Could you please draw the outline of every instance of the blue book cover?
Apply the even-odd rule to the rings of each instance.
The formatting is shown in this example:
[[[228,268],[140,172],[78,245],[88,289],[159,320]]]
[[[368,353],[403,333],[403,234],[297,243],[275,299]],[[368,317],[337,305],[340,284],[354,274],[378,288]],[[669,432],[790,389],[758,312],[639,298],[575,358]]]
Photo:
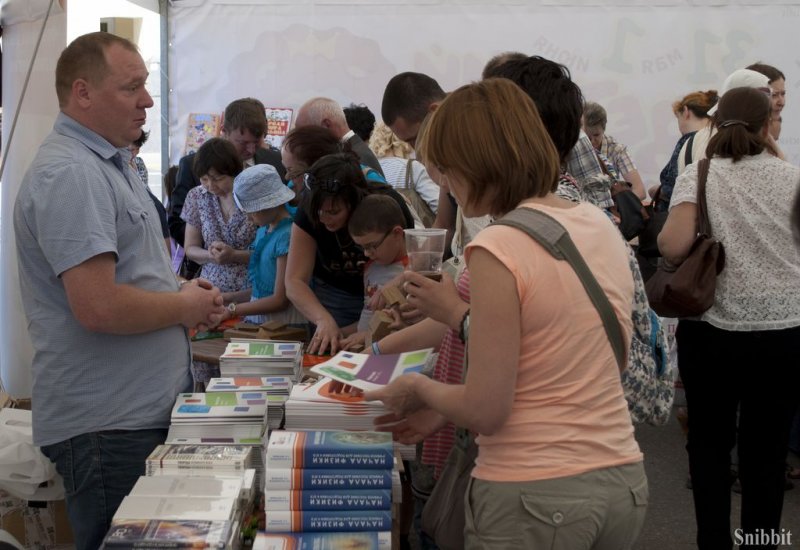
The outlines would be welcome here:
[[[346,532],[377,531],[391,531],[391,511],[376,510],[376,511],[270,511],[265,512],[265,531],[270,532],[308,532],[337,531]]]
[[[276,490],[342,489],[392,489],[392,470],[350,470],[328,469],[282,469],[266,468],[265,473],[265,489],[269,491]]]
[[[394,456],[392,438],[389,432],[312,431],[304,432],[279,431],[272,431],[267,448],[267,468],[380,469],[392,469]]]
[[[391,510],[392,498],[390,489],[366,490],[310,489],[308,490],[295,490],[275,491],[271,490],[265,493],[264,499],[266,511],[281,511],[348,510]]]
[[[229,521],[158,520],[116,519],[112,521],[111,527],[105,538],[104,543],[106,548],[226,548],[233,524]]]
[[[370,550],[391,550],[391,532],[385,531],[383,532],[362,532],[350,533],[344,532],[300,533],[273,533],[259,532],[256,537],[251,550],[338,550],[347,549]]]

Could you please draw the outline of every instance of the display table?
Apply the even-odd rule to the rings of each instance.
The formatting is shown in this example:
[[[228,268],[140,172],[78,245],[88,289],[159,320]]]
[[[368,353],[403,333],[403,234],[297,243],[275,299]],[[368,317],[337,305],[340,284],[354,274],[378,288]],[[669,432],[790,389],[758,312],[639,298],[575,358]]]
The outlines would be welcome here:
[[[192,341],[191,344],[192,359],[195,361],[200,361],[215,365],[220,365],[220,357],[224,352],[229,341],[223,338],[213,338],[204,340]]]

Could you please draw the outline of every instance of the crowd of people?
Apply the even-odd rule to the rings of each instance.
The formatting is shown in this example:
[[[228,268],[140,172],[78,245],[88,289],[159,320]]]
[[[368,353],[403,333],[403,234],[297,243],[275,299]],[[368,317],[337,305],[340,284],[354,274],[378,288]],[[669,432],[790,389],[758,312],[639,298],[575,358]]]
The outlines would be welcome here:
[[[727,255],[712,307],[699,317],[680,320],[677,332],[678,366],[686,392],[689,422],[687,446],[700,549],[732,548],[731,465],[735,464],[742,494],[741,533],[779,532],[788,448],[800,453],[800,369],[795,368],[800,349],[800,169],[785,161],[778,143],[785,98],[785,76],[762,62],[734,71],[717,91],[691,91],[672,105],[681,136],[657,183],[647,186],[623,142],[606,133],[608,115],[601,105],[587,101],[565,66],[541,57],[510,51],[488,60],[481,80],[446,93],[429,75],[409,72],[397,74],[385,86],[379,122],[362,104],[343,108],[331,98],[313,97],[301,106],[280,150],[266,147],[264,105],[254,98],[237,99],[226,106],[222,133],[179,161],[164,213],[149,195],[136,158],[152,99],[146,89],[147,69],[134,44],[102,31],[78,37],[63,51],[56,68],[56,87],[61,113],[22,182],[14,212],[22,297],[35,349],[33,372],[34,440],[65,479],[67,508],[78,549],[98,548],[118,505],[144,470],[144,458],[164,440],[175,395],[220,374],[213,365],[191,362],[189,329],[203,330],[235,317],[308,327],[310,354],[358,348],[377,355],[433,347],[439,355],[431,373],[403,376],[365,398],[382,401],[390,412],[377,423],[404,443],[422,443],[413,472],[417,510],[420,514],[461,433],[473,437],[478,449],[466,494],[452,497],[464,510],[463,541],[442,541],[421,530],[417,535],[423,548],[631,548],[640,534],[648,506],[648,483],[619,377],[626,364],[615,352],[597,309],[571,265],[556,258],[520,230],[491,222],[517,211],[543,213],[563,226],[610,303],[624,342],[629,345],[647,297],[635,249],[618,230],[627,213],[615,202],[621,188],[668,214],[657,243],[663,260],[677,266],[687,257],[697,232],[698,160],[711,159],[705,190],[709,220]],[[448,270],[439,282],[407,270],[403,230],[428,223],[449,232]],[[380,288],[393,284],[406,295],[407,306],[391,310],[394,332],[378,340],[370,338],[370,317],[384,306]],[[183,249],[184,259],[174,264],[165,236]]]

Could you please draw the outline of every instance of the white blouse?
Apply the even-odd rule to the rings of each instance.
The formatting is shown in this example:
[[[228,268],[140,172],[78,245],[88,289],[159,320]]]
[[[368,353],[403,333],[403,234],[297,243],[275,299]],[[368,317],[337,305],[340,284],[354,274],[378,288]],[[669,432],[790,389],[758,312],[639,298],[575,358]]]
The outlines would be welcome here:
[[[712,158],[706,188],[709,217],[713,236],[724,244],[727,263],[718,278],[714,304],[700,319],[724,330],[740,331],[777,330],[800,326],[800,249],[794,239],[790,227],[791,207],[798,191],[800,180],[800,169],[763,151],[760,155],[744,157],[734,164],[731,159]],[[696,203],[697,163],[693,163],[677,178],[672,197],[670,208],[685,202]]]

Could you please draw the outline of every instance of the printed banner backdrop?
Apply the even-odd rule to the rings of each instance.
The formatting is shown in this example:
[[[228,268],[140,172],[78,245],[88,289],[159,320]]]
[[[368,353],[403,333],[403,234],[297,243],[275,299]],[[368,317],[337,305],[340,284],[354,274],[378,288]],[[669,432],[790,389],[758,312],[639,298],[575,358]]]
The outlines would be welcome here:
[[[233,99],[252,95],[270,106],[298,107],[311,96],[329,96],[345,106],[351,102],[367,104],[380,120],[380,104],[385,83],[396,73],[410,70],[429,74],[447,91],[479,78],[485,61],[497,53],[510,50],[539,55],[567,64],[588,101],[597,101],[608,110],[608,133],[627,146],[648,187],[655,183],[680,134],[670,104],[693,90],[718,89],[729,72],[759,60],[777,67],[787,75],[787,102],[780,144],[791,162],[800,164],[800,98],[795,95],[800,85],[800,61],[796,36],[800,15],[800,2],[643,1],[524,1],[484,2],[473,0],[419,0],[400,3],[396,0],[256,1],[173,0],[170,4],[170,114],[171,162],[176,164],[183,150],[190,112],[219,112]]]

